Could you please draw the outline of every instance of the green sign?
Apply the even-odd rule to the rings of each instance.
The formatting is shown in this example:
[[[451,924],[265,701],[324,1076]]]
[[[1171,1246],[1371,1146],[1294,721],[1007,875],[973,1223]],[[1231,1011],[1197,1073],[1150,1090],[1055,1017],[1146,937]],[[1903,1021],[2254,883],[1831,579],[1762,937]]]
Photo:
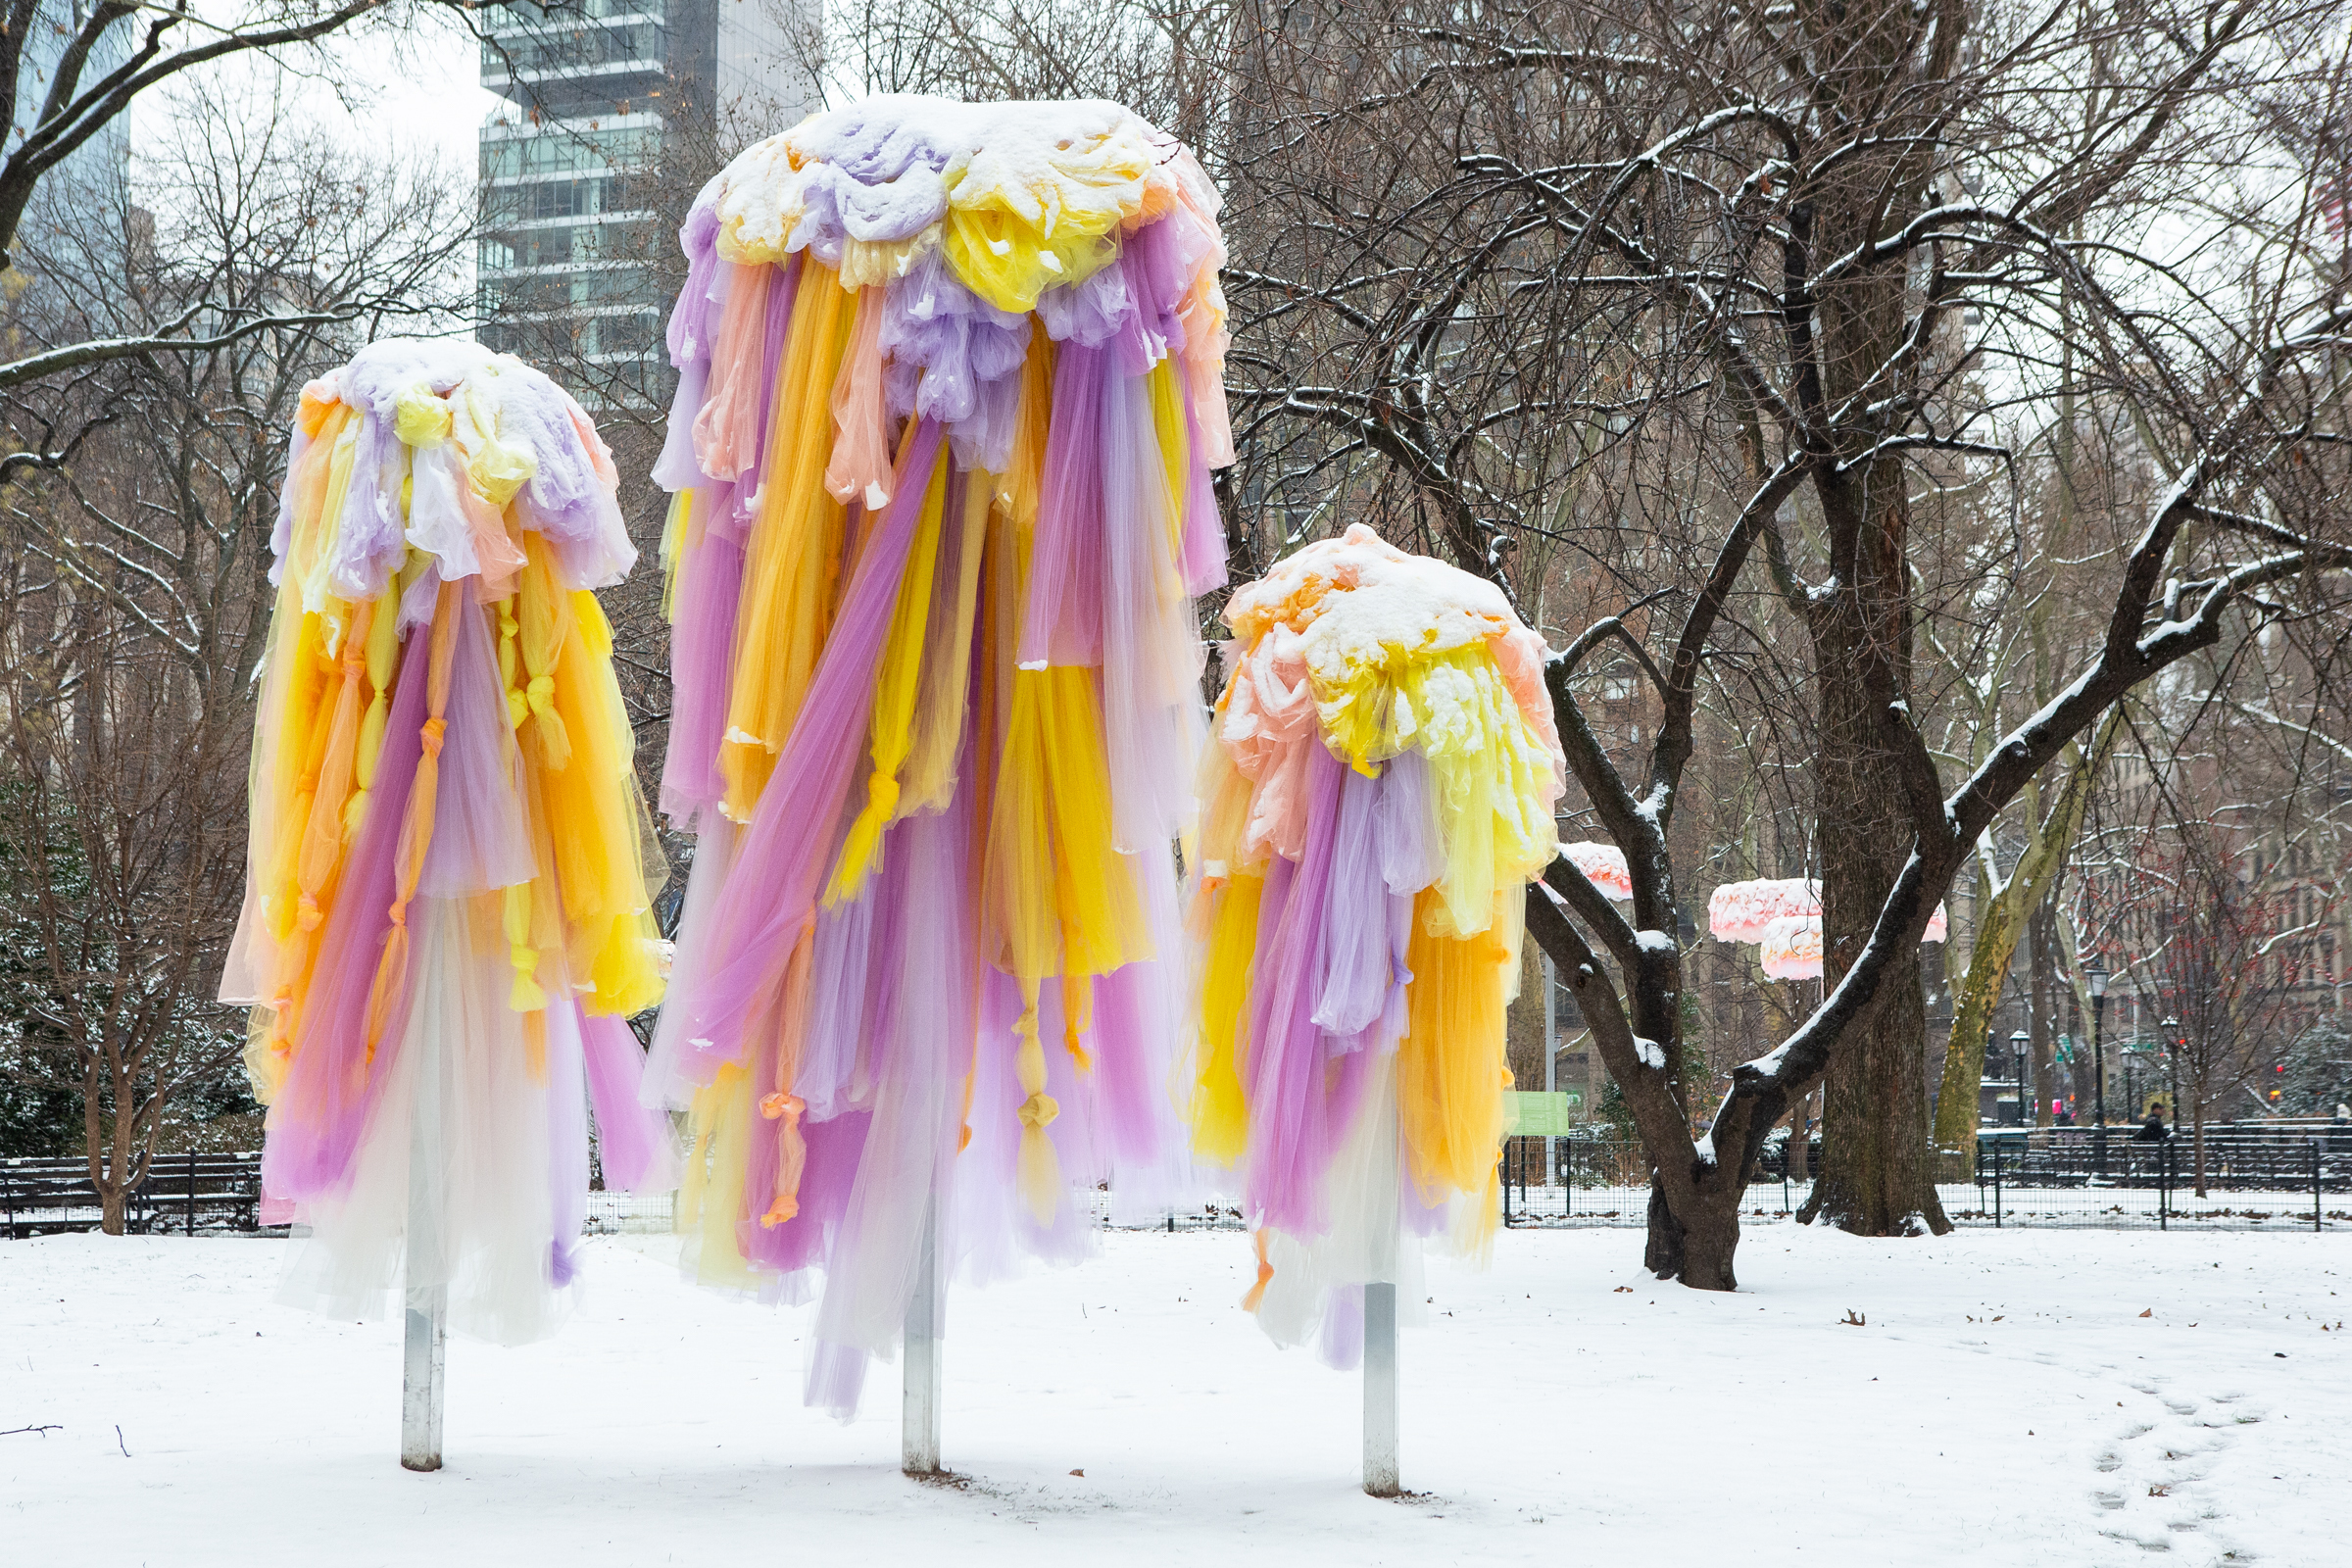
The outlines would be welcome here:
[[[1504,1091],[1506,1132],[1522,1136],[1555,1136],[1569,1134],[1575,1126],[1576,1100],[1568,1092],[1547,1093]]]

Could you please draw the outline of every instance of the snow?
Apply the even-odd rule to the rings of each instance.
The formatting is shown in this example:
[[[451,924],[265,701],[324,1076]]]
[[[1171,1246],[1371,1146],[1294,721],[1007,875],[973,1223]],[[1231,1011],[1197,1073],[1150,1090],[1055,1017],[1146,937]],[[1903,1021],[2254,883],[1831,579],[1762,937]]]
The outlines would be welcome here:
[[[1000,204],[1051,236],[1067,217],[1095,234],[1145,209],[1149,183],[1170,179],[1168,140],[1129,110],[1104,100],[969,103],[927,96],[882,94],[819,115],[745,150],[711,182],[721,220],[747,249],[778,255],[808,241],[794,231],[806,213],[836,214],[841,232],[868,244],[910,241],[941,220],[950,208]]]
[[[1636,1036],[1634,1041],[1637,1056],[1645,1065],[1655,1070],[1663,1070],[1666,1065],[1666,1054],[1659,1043],[1647,1037]]]
[[[1347,687],[1354,670],[1386,667],[1396,654],[1426,656],[1485,641],[1541,648],[1495,585],[1436,559],[1403,553],[1358,522],[1338,537],[1316,541],[1279,561],[1260,580],[1234,590],[1223,616],[1242,643],[1252,644],[1272,626],[1282,624],[1302,632],[1305,663],[1325,688]]]
[[[1428,1564],[1566,1561],[1663,1566],[1735,1553],[1743,1564],[2070,1565],[2252,1560],[2304,1568],[2341,1560],[2342,1478],[2352,1466],[2352,1256],[2338,1235],[1969,1231],[1938,1241],[1869,1241],[1781,1224],[1749,1231],[1737,1294],[1691,1293],[1642,1272],[1639,1232],[1504,1232],[1488,1273],[1432,1267],[1428,1326],[1404,1336],[1401,1503],[1358,1492],[1358,1381],[1266,1344],[1235,1304],[1254,1270],[1238,1233],[1113,1234],[1098,1263],[952,1296],[944,1450],[961,1485],[918,1486],[897,1475],[896,1399],[878,1397],[846,1429],[799,1408],[800,1341],[808,1319],[683,1288],[649,1236],[591,1240],[588,1301],[558,1341],[514,1351],[452,1344],[445,1471],[416,1477],[397,1468],[398,1329],[325,1321],[270,1304],[283,1243],[242,1240],[60,1238],[0,1244],[0,1429],[53,1422],[63,1430],[0,1436],[0,1534],[12,1561],[95,1563],[592,1564],[781,1560],[1061,1565],[1134,1563]]]
[[[1673,937],[1663,931],[1651,928],[1642,928],[1635,932],[1635,940],[1638,947],[1644,952],[1670,954],[1678,952],[1678,946]]]

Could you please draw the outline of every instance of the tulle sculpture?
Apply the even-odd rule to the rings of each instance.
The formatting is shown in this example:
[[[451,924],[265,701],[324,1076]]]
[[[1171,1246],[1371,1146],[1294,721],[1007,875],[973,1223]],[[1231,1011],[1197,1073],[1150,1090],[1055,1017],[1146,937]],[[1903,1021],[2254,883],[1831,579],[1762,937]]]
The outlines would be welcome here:
[[[680,385],[657,477],[673,495],[667,539],[675,697],[660,805],[697,837],[672,991],[657,1032],[651,1096],[689,1109],[693,1144],[680,1204],[690,1269],[707,1283],[792,1301],[821,1295],[804,1391],[809,1402],[848,1415],[871,1356],[894,1352],[932,1215],[942,1265],[985,1278],[1020,1254],[1072,1258],[1090,1246],[1089,1189],[1154,1214],[1187,1168],[1170,1077],[1182,1013],[1174,842],[1188,820],[1203,655],[1189,596],[1223,582],[1223,545],[1208,471],[1230,461],[1216,195],[1191,154],[1121,107],[1099,102],[988,105],[885,96],[815,117],[744,152],[702,191],[681,232],[690,270],[667,333]]]
[[[1818,881],[1800,878],[1747,880],[1722,884],[1709,896],[1709,932],[1721,941],[1758,944],[1760,967],[1768,978],[1786,980],[1821,978],[1824,969],[1820,892]],[[1945,908],[1939,903],[1923,935],[1923,942],[1943,942],[1947,935]]]
[[[1559,857],[1568,860],[1598,890],[1613,902],[1630,902],[1633,896],[1629,866],[1623,851],[1615,846],[1591,842],[1564,842],[1558,845]]]
[[[666,1125],[637,1103],[643,1055],[623,1019],[661,998],[664,957],[653,923],[631,732],[611,665],[612,631],[591,589],[620,581],[633,564],[608,451],[579,406],[538,370],[467,343],[392,340],[375,343],[303,390],[272,545],[275,603],[260,683],[246,897],[221,997],[253,1004],[246,1063],[268,1116],[262,1180],[267,1212],[314,1229],[288,1279],[288,1295],[335,1312],[366,1312],[395,1284],[449,1287],[452,1325],[508,1344],[550,1331],[569,1297],[588,1190],[591,1094],[608,1185],[662,1187],[675,1180]]]
[[[1517,977],[1525,884],[1558,854],[1552,815],[1565,766],[1543,681],[1544,646],[1494,586],[1441,563],[1400,553],[1361,526],[1295,553],[1228,602],[1228,679],[1202,764],[1200,874],[1190,909],[1200,957],[1192,1118],[1196,1153],[1234,1166],[1258,1246],[1259,1276],[1246,1302],[1279,1343],[1303,1343],[1319,1331],[1326,1359],[1349,1366],[1360,1350],[1362,1287],[1418,1267],[1418,1250],[1399,1239],[1444,1233],[1460,1249],[1482,1250],[1494,1226],[1496,1155],[1504,1128],[1504,1009]]]

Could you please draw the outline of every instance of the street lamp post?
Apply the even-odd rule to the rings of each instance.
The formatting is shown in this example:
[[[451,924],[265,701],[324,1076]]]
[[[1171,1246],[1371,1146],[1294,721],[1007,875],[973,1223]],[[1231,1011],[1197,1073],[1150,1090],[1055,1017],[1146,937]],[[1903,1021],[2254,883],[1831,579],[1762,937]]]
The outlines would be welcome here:
[[[2013,1032],[2010,1040],[2018,1084],[2018,1101],[2021,1128],[2030,1129],[2034,1124],[2033,1110],[2028,1092],[2028,1076],[2031,1035],[2023,1029]]]
[[[2110,976],[2095,955],[2084,963],[2083,972],[2091,996],[2093,1019],[2094,1075],[2094,1112],[2096,1131],[2094,1138],[2094,1169],[2103,1178],[2106,1168],[2107,1122],[2104,1109],[2103,1008]]]
[[[2160,1022],[2169,1081],[2170,1111],[2173,1127],[2177,1132],[2180,1118],[2179,1057],[2181,1039],[2180,1034],[2180,1022],[2177,1016],[2168,1014]]]

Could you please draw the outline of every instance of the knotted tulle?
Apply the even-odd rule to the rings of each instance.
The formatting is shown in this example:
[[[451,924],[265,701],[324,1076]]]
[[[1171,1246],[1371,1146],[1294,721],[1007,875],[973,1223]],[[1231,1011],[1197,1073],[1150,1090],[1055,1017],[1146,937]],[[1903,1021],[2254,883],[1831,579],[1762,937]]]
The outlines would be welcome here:
[[[1409,1281],[1418,1256],[1398,1239],[1450,1230],[1454,1244],[1476,1252],[1493,1226],[1494,1164],[1503,1128],[1503,1007],[1516,965],[1518,889],[1556,852],[1550,820],[1563,770],[1524,630],[1494,588],[1436,563],[1406,557],[1357,527],[1287,558],[1266,580],[1236,591],[1225,616],[1236,632],[1211,753],[1200,767],[1200,860],[1192,918],[1198,952],[1191,1112],[1197,1153],[1239,1168],[1260,1266],[1245,1303],[1279,1343],[1317,1341],[1336,1365],[1360,1354],[1362,1285]]]
[[[673,1180],[665,1117],[639,1102],[642,1055],[620,1016],[660,996],[662,956],[654,937],[629,723],[612,673],[610,630],[588,588],[619,579],[635,557],[619,520],[611,457],[578,407],[536,370],[472,345],[385,340],[305,389],[273,547],[279,584],[257,711],[247,897],[221,996],[255,1004],[248,1064],[269,1113],[263,1164],[264,1211],[312,1230],[288,1275],[287,1298],[342,1314],[384,1309],[397,1286],[447,1285],[459,1328],[510,1344],[551,1331],[569,1300],[586,1202],[592,1098],[611,1186]]]
[[[1208,468],[1228,460],[1216,198],[1190,156],[1108,105],[1047,106],[1068,132],[1036,144],[1037,116],[901,98],[853,105],[750,150],[705,191],[681,232],[689,272],[668,335],[681,389],[658,480],[674,493],[667,537],[675,700],[661,803],[697,840],[648,1096],[688,1111],[683,1219],[688,1271],[709,1284],[776,1299],[822,1298],[804,1390],[809,1402],[848,1414],[871,1355],[889,1353],[904,1319],[927,1217],[967,1278],[1084,1251],[1092,1213],[1075,1192],[1104,1188],[1118,1212],[1182,1200],[1191,1170],[1169,1088],[1181,1019],[1176,856],[1201,726],[1195,593],[1223,580],[1222,538]],[[751,294],[793,301],[783,335],[759,338]],[[769,389],[753,437],[754,386]]]

